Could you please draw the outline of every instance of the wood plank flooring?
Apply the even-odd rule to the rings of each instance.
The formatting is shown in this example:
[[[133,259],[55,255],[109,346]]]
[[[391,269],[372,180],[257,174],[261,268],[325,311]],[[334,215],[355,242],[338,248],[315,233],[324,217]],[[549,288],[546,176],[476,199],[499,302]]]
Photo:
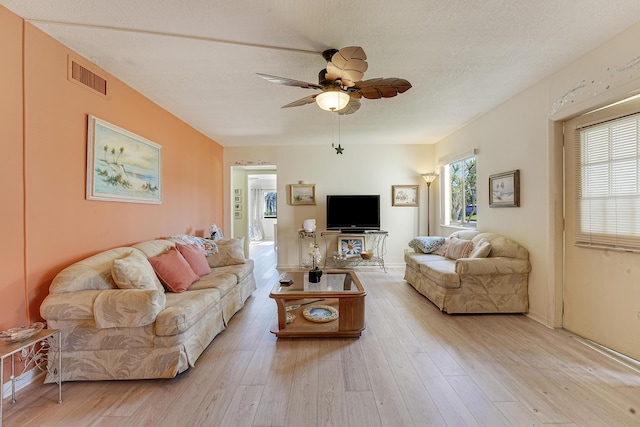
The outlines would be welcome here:
[[[278,277],[272,245],[251,245],[258,290],[196,362],[196,366],[174,379],[108,382],[69,382],[63,384],[63,404],[58,405],[56,387],[38,382],[19,390],[17,403],[4,402],[4,426],[373,426],[640,426],[640,374],[576,340],[563,331],[549,329],[522,315],[445,315],[402,280],[403,269],[393,268],[386,273],[378,269],[357,270],[366,290],[366,329],[360,339],[277,339],[269,332],[277,310],[268,293]]]

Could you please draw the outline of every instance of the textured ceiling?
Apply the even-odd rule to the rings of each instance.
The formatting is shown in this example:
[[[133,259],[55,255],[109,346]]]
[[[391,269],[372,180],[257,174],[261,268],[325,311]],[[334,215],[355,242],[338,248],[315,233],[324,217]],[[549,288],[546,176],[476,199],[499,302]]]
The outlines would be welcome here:
[[[528,87],[556,71],[640,20],[640,0],[482,0],[307,1],[299,0],[109,0],[0,0],[0,4],[22,17],[224,146],[331,144],[339,128],[342,145],[355,144],[434,143]],[[363,100],[361,109],[353,115],[341,116],[320,110],[315,104],[285,109],[280,106],[311,94],[312,90],[273,84],[256,76],[258,72],[316,83],[318,72],[325,67],[322,50],[355,45],[364,48],[369,66],[364,78],[395,77],[407,79],[414,87],[393,99]]]

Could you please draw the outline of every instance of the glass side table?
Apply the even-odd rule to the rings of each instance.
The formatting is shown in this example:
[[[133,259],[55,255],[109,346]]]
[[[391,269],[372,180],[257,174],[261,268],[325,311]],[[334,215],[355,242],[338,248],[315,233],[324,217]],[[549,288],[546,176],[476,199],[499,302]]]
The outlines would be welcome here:
[[[61,331],[52,329],[42,329],[42,330],[25,340],[18,342],[12,342],[0,341],[0,427],[2,427],[3,414],[4,386],[4,365],[5,359],[10,358],[11,362],[11,402],[16,403],[15,396],[16,392],[15,388],[16,380],[22,376],[28,367],[33,366],[42,369],[51,369],[46,364],[46,355],[53,352],[59,352],[58,362],[58,366],[52,369],[51,375],[55,377],[58,388],[58,403],[62,403],[62,391],[61,387],[62,381],[62,364]],[[20,358],[24,363],[22,372],[16,376],[15,361],[18,354]]]

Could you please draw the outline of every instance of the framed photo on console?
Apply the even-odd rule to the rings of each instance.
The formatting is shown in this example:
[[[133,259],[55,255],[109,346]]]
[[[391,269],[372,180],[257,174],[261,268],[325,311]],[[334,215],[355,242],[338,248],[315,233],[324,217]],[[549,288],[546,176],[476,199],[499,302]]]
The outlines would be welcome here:
[[[359,257],[362,252],[364,251],[365,243],[364,237],[356,236],[340,236],[338,239],[338,252],[346,256],[347,258],[352,257]]]

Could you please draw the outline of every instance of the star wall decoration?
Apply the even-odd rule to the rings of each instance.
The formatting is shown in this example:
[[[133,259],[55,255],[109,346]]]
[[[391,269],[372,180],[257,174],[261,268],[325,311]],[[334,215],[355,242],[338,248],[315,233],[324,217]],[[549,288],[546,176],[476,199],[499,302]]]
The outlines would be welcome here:
[[[338,147],[336,147],[334,146],[335,151],[336,149],[336,154],[343,154],[343,150],[344,150],[339,143]]]

